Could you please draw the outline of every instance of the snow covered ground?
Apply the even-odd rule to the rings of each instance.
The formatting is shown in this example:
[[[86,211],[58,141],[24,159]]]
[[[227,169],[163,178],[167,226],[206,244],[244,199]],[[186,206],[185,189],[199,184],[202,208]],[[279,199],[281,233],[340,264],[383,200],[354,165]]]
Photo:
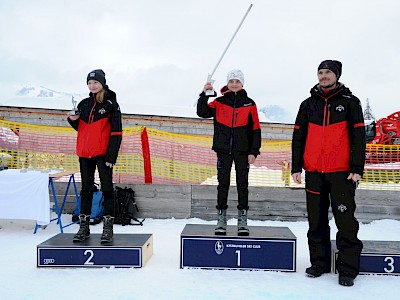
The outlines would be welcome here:
[[[272,226],[287,227],[297,236],[297,273],[260,271],[180,269],[180,234],[186,224],[212,224],[216,223],[197,219],[146,219],[143,226],[115,226],[115,233],[152,233],[154,244],[153,255],[145,266],[140,269],[106,268],[92,269],[37,269],[36,264],[36,246],[57,234],[58,226],[53,222],[45,230],[39,229],[37,234],[33,234],[34,222],[21,220],[0,220],[0,236],[1,250],[0,261],[1,271],[0,297],[7,300],[22,299],[91,299],[241,299],[319,300],[332,299],[372,300],[379,299],[391,300],[399,299],[400,276],[372,275],[362,275],[358,276],[353,287],[345,287],[338,285],[337,274],[326,274],[320,278],[312,279],[305,276],[304,269],[309,266],[306,236],[307,222],[248,221],[250,226]],[[390,220],[381,220],[366,224],[361,224],[359,237],[363,240],[381,240],[400,241],[400,221]],[[76,233],[78,224],[65,228],[66,233]],[[101,233],[102,225],[91,226],[91,233]],[[62,215],[63,223],[69,222],[72,215]],[[336,227],[331,220],[332,236],[334,238]],[[227,224],[235,225],[237,220],[231,219]]]

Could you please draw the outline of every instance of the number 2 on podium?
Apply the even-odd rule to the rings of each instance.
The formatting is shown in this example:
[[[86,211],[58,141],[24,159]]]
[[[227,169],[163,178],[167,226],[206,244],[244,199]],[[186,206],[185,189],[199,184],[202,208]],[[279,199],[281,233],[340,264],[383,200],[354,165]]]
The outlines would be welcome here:
[[[86,260],[84,264],[87,265],[95,265],[93,264],[95,263],[90,260],[94,257],[94,253],[93,250],[86,250],[84,253],[85,257],[87,255],[89,255],[88,259]]]

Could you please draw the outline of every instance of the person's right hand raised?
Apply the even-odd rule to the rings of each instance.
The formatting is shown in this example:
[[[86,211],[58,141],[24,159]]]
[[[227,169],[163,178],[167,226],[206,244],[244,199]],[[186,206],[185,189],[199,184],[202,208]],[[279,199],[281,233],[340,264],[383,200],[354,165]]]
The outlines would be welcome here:
[[[212,90],[213,88],[212,84],[210,83],[212,82],[208,82],[204,85],[203,92],[206,92],[208,90]]]

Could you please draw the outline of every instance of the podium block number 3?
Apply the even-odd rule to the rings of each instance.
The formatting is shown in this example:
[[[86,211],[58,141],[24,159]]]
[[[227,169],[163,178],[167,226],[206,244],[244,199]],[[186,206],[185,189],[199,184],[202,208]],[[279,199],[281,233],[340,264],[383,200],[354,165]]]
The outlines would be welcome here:
[[[395,268],[394,267],[394,261],[393,257],[387,257],[383,260],[386,262],[387,262],[389,268],[385,267],[384,270],[385,272],[390,273],[394,272]]]

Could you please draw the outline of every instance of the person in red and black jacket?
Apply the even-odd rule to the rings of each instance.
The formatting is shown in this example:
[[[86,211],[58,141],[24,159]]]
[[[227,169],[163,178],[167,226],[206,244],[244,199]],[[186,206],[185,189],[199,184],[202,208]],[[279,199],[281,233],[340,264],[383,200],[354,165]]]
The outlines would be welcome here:
[[[229,72],[227,76],[227,85],[221,89],[222,96],[215,99],[208,104],[209,96],[205,94],[207,90],[214,90],[210,82],[206,83],[197,103],[197,116],[204,118],[213,118],[214,124],[214,132],[212,149],[217,153],[218,189],[217,199],[218,223],[215,229],[215,234],[226,235],[226,216],[228,193],[230,185],[230,175],[233,162],[235,163],[236,175],[236,180],[238,195],[238,235],[249,235],[249,230],[247,225],[248,197],[248,176],[250,165],[254,163],[256,158],[260,153],[261,141],[261,132],[256,103],[248,97],[246,92],[243,88],[244,80],[244,76],[241,70],[236,69]],[[214,97],[217,95],[214,91]]]
[[[68,114],[67,120],[74,129],[78,131],[76,152],[79,158],[81,178],[82,182],[80,216],[79,214],[80,227],[78,232],[74,237],[74,241],[80,242],[90,237],[89,225],[91,212],[94,184],[94,178],[96,166],[98,170],[104,202],[103,233],[101,237],[101,243],[112,243],[113,235],[114,207],[114,196],[113,189],[112,168],[116,163],[122,139],[122,130],[121,111],[116,99],[116,94],[106,84],[105,74],[103,70],[98,69],[89,73],[87,77],[87,84],[90,91],[89,97],[81,101],[77,107],[79,113],[74,115]]]
[[[328,214],[330,204],[338,231],[336,239],[338,254],[336,262],[336,267],[339,274],[339,284],[346,286],[352,286],[360,268],[360,256],[363,246],[362,242],[358,238],[359,223],[355,217],[355,192],[358,180],[363,176],[365,153],[365,131],[362,107],[358,98],[353,95],[348,88],[338,81],[342,71],[342,64],[335,60],[326,60],[319,65],[317,74],[319,83],[311,89],[311,96],[301,103],[294,127],[292,142],[292,178],[297,183],[301,183],[301,171],[305,169],[305,184],[309,229],[307,235],[310,255],[311,267],[306,269],[306,274],[311,277],[318,277],[331,271],[331,253],[330,230]]]

